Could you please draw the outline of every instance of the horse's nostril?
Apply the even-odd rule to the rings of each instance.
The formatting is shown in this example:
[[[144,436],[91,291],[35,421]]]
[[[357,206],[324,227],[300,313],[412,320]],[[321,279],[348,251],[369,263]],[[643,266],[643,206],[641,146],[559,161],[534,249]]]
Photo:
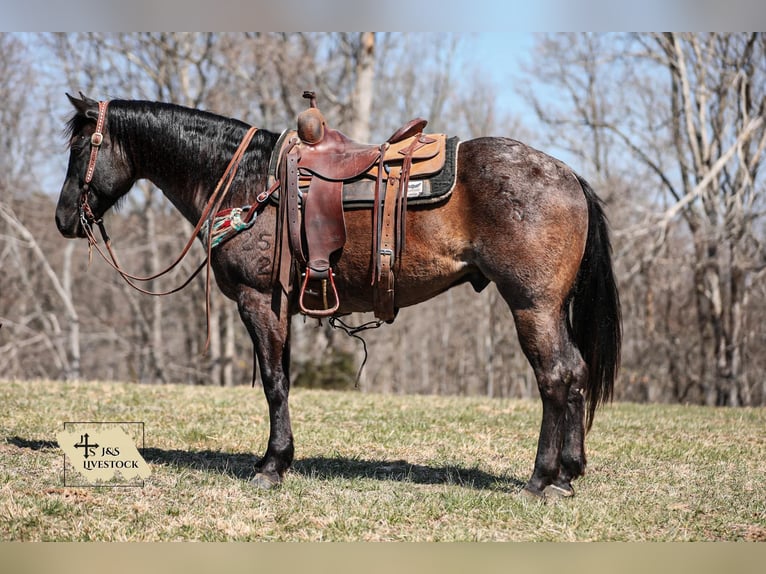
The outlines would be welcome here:
[[[55,221],[57,228],[62,235],[67,238],[73,238],[77,236],[77,223],[73,224],[65,221],[61,218],[60,214],[57,213],[55,216]]]

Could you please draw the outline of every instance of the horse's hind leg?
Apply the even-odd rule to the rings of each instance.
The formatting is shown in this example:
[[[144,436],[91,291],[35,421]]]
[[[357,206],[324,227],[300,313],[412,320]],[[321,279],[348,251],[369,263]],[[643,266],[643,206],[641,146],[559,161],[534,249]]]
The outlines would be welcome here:
[[[249,289],[243,289],[238,299],[240,315],[248,330],[254,345],[255,357],[259,366],[264,392],[268,403],[270,424],[269,438],[266,452],[256,466],[256,474],[251,483],[261,488],[269,488],[279,485],[292,462],[294,454],[294,448],[288,402],[290,384],[289,375],[290,354],[289,349],[289,319],[285,302],[282,300],[282,307],[278,315],[272,308],[272,298],[270,294],[265,294]]]
[[[562,446],[561,463],[558,476],[551,485],[552,493],[564,496],[571,496],[575,493],[570,482],[584,474],[586,463],[584,440],[585,436],[585,405],[584,386],[587,375],[587,369],[584,362],[580,359],[579,366],[575,369],[572,382],[569,388],[567,399],[567,406],[565,414],[564,441]],[[572,346],[578,358],[580,358],[579,352]]]
[[[585,466],[584,437],[584,398],[582,391],[587,373],[585,363],[570,338],[563,310],[529,307],[513,310],[520,342],[524,352],[534,369],[543,406],[542,422],[533,473],[524,490],[536,496],[570,496],[574,494],[571,484],[572,480],[583,474]]]

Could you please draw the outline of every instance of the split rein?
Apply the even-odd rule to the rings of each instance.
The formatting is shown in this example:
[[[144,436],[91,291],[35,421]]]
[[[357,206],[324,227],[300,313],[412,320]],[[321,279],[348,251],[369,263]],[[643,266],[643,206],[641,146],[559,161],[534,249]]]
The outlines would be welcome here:
[[[212,216],[218,213],[222,204],[230,189],[242,159],[257,129],[253,127],[249,128],[205,206],[197,224],[184,248],[176,260],[164,269],[150,276],[137,276],[126,272],[118,262],[102,218],[96,218],[88,202],[88,195],[95,170],[98,155],[102,142],[108,101],[100,101],[96,128],[91,137],[91,152],[82,190],[79,208],[81,222],[89,243],[89,251],[91,258],[94,247],[107,264],[117,271],[129,286],[144,294],[162,296],[178,292],[187,286],[202,270],[206,268],[206,282],[205,286],[207,337],[205,346],[207,350],[210,340],[210,308],[211,256],[213,244],[212,232],[208,232],[206,242],[206,257],[193,273],[179,286],[170,290],[158,292],[145,290],[134,282],[147,282],[166,275],[182,262],[189,252],[195,240],[207,222],[212,229]],[[258,195],[257,202],[261,204],[278,188],[278,181],[272,187]],[[101,249],[92,228],[94,224],[98,227],[108,254]],[[256,210],[254,205],[247,217],[254,217]]]

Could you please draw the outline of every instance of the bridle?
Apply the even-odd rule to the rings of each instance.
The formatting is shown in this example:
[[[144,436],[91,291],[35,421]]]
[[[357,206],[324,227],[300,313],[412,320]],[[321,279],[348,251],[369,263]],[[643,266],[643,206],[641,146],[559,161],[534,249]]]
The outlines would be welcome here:
[[[95,249],[101,256],[131,287],[144,294],[159,296],[175,293],[185,288],[205,267],[206,271],[206,313],[207,331],[206,350],[210,339],[210,297],[212,240],[209,235],[206,247],[207,257],[182,284],[170,290],[158,292],[146,290],[138,286],[135,282],[147,282],[158,278],[170,272],[185,258],[202,228],[218,213],[235,177],[240,163],[257,129],[251,126],[246,133],[204,208],[197,224],[181,253],[176,260],[164,269],[150,276],[137,276],[126,272],[119,263],[111,245],[111,240],[107,232],[102,217],[96,218],[88,202],[88,197],[96,166],[99,151],[103,142],[108,101],[100,101],[95,130],[90,139],[91,151],[79,202],[79,217],[89,244],[89,255]],[[257,196],[257,204],[261,206],[278,187],[279,181]],[[98,226],[108,254],[101,249],[92,228],[94,224]],[[256,210],[252,208],[250,216],[254,216]]]
[[[94,223],[98,225],[101,230],[102,235],[106,236],[106,231],[104,227],[102,218],[96,218],[93,213],[88,201],[88,196],[96,165],[99,150],[103,142],[103,133],[107,109],[109,101],[98,101],[99,108],[95,130],[90,139],[90,156],[83,183],[79,205],[80,220],[87,234]]]

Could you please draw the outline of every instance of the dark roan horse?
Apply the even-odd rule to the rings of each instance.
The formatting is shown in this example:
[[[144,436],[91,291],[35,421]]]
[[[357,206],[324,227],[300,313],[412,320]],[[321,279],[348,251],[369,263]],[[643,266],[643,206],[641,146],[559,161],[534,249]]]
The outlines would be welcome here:
[[[396,272],[396,308],[418,304],[466,281],[478,292],[493,281],[513,314],[520,344],[534,371],[543,405],[541,427],[533,472],[522,493],[540,498],[573,496],[572,481],[584,473],[586,462],[584,440],[598,406],[611,398],[620,355],[621,333],[620,304],[611,262],[611,247],[602,203],[584,180],[561,162],[513,139],[488,137],[460,142],[456,184],[449,198],[435,205],[410,207],[406,218],[406,247]],[[100,219],[140,178],[154,182],[190,223],[198,224],[208,199],[250,126],[240,121],[172,104],[124,100],[110,101],[104,122],[102,143],[93,141],[100,106],[93,99],[68,97],[76,110],[68,124],[70,158],[55,217],[58,230],[68,238],[84,237],[92,221]],[[270,430],[266,452],[256,465],[253,483],[266,489],[281,484],[295,457],[289,409],[290,317],[297,312],[296,293],[286,293],[273,279],[278,208],[271,202],[262,203],[253,226],[212,250],[211,266],[221,292],[237,303],[240,315],[251,337],[269,410]],[[341,305],[338,314],[371,311],[371,210],[358,208],[345,213],[348,239],[335,266],[335,280]],[[251,204],[266,189],[268,165],[280,134],[258,129],[249,144],[221,209]]]

